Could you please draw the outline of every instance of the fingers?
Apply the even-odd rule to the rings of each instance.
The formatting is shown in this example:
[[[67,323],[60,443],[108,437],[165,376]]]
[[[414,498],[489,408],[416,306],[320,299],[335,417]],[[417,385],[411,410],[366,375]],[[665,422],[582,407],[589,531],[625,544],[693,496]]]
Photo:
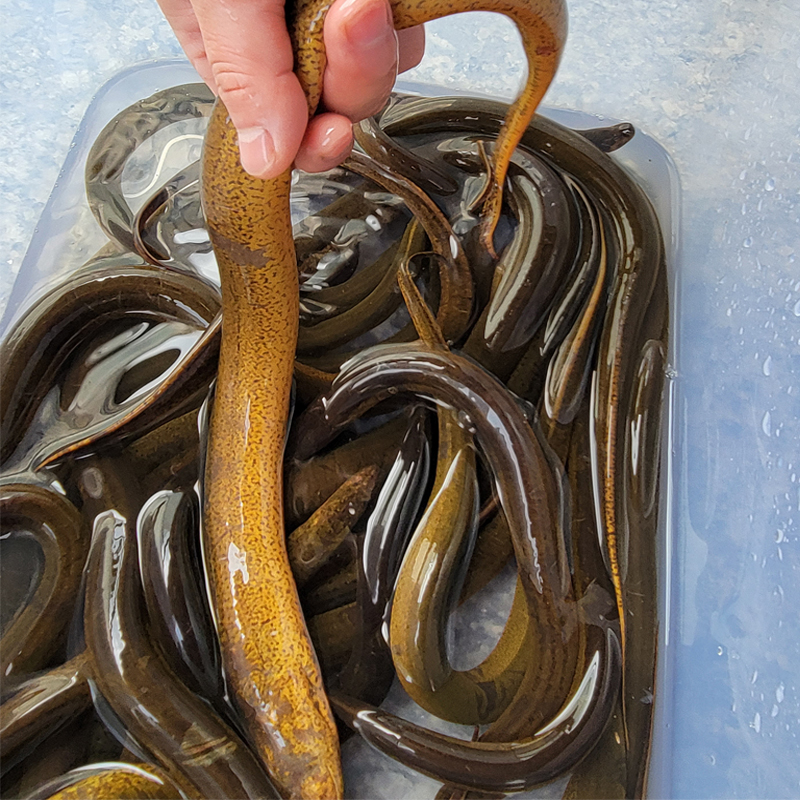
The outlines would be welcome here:
[[[341,163],[349,155],[353,144],[352,123],[348,117],[332,113],[320,113],[310,120],[302,144],[295,161],[295,166],[306,172],[322,172],[333,168]]]
[[[328,61],[324,77],[323,101],[326,108],[337,112],[355,121],[377,112],[385,101],[394,83],[398,67],[398,39],[393,27],[391,9],[387,0],[337,0],[330,9],[325,21],[324,33],[325,47]]]
[[[216,92],[213,82],[213,78],[207,56],[200,27],[193,9],[190,0],[158,0],[159,7],[172,28],[183,50],[195,69],[206,84]]]
[[[357,122],[379,111],[385,103],[393,87],[397,73],[418,65],[424,52],[424,29],[420,26],[396,33],[393,26],[391,8],[387,0],[338,0],[330,9],[325,21],[324,33],[327,63],[323,84],[323,104],[329,113],[318,115],[311,120],[296,160],[296,166],[308,172],[318,172],[330,169],[342,162],[352,148],[351,122]]]
[[[417,66],[421,61],[423,57],[425,48],[425,32],[422,24],[414,27],[401,30],[397,32],[399,48],[399,56],[398,73],[402,73]]]
[[[328,63],[324,77],[323,112],[309,121],[303,92],[293,72],[293,55],[284,15],[284,0],[251,0],[235,3],[212,0],[158,0],[180,43],[198,73],[222,99],[239,134],[242,165],[250,173],[263,178],[273,178],[294,164],[307,171],[322,171],[341,163],[352,147],[351,121],[358,121],[380,110],[393,87],[396,74],[419,63],[424,49],[424,34],[421,26],[395,33],[389,0],[336,0],[326,17],[324,33]]]

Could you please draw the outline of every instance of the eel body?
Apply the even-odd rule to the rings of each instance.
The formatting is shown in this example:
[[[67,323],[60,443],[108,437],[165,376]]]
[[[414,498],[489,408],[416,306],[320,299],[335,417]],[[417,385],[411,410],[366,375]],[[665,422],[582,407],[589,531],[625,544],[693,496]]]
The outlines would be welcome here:
[[[203,155],[203,205],[221,276],[224,319],[215,399],[210,426],[205,478],[204,536],[207,565],[226,674],[260,756],[285,796],[309,798],[342,796],[343,788],[335,724],[324,691],[319,666],[307,632],[286,550],[283,514],[283,455],[299,319],[299,284],[289,209],[289,171],[267,182],[249,176],[240,166],[236,133],[223,104],[219,101],[211,115]],[[528,59],[528,82],[510,111],[494,152],[493,167],[486,191],[483,243],[493,253],[492,233],[499,217],[503,182],[510,156],[555,72],[566,35],[566,10],[562,0],[487,0],[476,7],[507,14],[519,27]],[[325,61],[322,27],[330,1],[299,3],[290,15],[290,29],[295,51],[295,70],[305,91],[311,115],[320,102]],[[392,3],[395,27],[402,29],[477,6],[445,0],[401,0]]]

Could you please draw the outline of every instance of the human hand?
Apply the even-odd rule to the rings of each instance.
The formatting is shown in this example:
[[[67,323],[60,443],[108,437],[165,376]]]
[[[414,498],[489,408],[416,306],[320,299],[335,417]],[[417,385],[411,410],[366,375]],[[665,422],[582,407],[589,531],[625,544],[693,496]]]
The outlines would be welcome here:
[[[250,173],[263,179],[277,176],[293,164],[307,172],[319,172],[334,167],[346,158],[352,148],[352,123],[379,111],[390,93],[397,73],[417,65],[424,52],[424,33],[421,26],[395,33],[389,0],[335,0],[326,17],[324,31],[327,64],[324,75],[322,104],[325,109],[309,120],[305,95],[293,71],[293,54],[285,20],[283,0],[157,0],[187,56],[204,81],[222,99],[239,134],[242,166]]]

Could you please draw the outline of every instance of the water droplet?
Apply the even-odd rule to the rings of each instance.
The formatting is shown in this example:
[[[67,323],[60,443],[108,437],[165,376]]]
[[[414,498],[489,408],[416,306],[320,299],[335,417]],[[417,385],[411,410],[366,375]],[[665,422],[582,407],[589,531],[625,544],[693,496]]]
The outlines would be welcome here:
[[[793,312],[795,316],[800,317],[800,300],[798,300],[793,309]]]
[[[774,191],[775,187],[775,180],[772,178],[770,178],[765,182],[764,187],[766,191]]]
[[[785,685],[780,683],[776,690],[776,699],[778,703],[782,703],[784,699]]]
[[[763,363],[762,368],[763,374],[766,376],[770,376],[771,372],[771,356],[768,356]]]
[[[761,425],[763,433],[767,436],[771,436],[771,415],[768,410],[763,416]]]
[[[474,432],[474,425],[472,419],[468,413],[460,410],[457,414],[457,421],[458,425],[466,431],[472,433]]]
[[[778,529],[776,532],[776,537],[775,539],[776,543],[781,543],[785,541],[786,541],[785,535],[783,530]]]
[[[761,727],[761,717],[759,712],[756,712],[752,724],[751,722],[751,726],[755,731],[756,733],[760,733]]]
[[[722,656],[724,652],[723,648],[722,646],[718,646],[717,650],[717,654],[720,656]]]
[[[753,242],[753,241],[752,237],[747,237],[743,242],[743,247],[748,248],[752,246]]]

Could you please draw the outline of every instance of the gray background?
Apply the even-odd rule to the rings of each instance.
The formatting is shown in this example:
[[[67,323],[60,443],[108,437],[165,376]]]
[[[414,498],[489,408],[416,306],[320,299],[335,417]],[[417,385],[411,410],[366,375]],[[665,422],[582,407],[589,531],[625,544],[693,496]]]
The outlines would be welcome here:
[[[682,185],[680,253],[677,262],[677,345],[674,357],[673,496],[668,607],[662,646],[665,685],[656,735],[659,746],[652,793],[664,797],[800,797],[798,659],[800,464],[798,408],[800,388],[800,174],[800,1],[788,0],[712,0],[691,3],[668,0],[570,0],[570,38],[561,69],[547,97],[548,105],[630,120],[659,141],[675,160]],[[0,239],[0,306],[4,303],[80,121],[94,93],[120,69],[147,60],[181,54],[153,0],[0,0]],[[426,59],[410,78],[451,88],[512,96],[518,85],[523,62],[516,32],[504,19],[475,13],[430,24]],[[368,767],[348,767],[353,794],[433,797],[433,783],[415,783],[379,758],[347,753]]]

